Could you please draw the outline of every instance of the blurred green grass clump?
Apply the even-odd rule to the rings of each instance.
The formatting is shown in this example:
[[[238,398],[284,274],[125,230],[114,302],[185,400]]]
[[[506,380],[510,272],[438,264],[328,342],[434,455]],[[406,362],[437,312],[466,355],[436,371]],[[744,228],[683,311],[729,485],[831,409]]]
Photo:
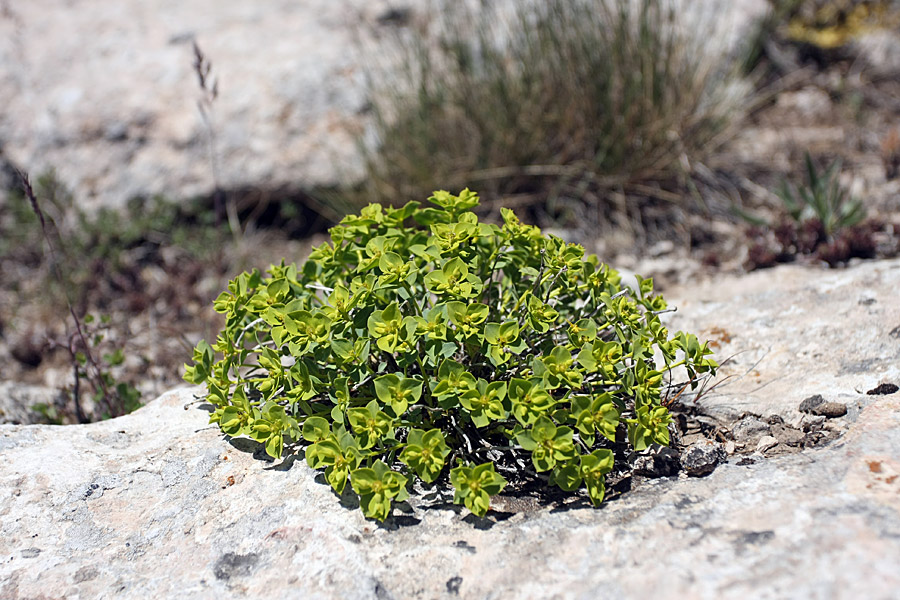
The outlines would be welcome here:
[[[660,197],[680,203],[693,164],[709,157],[740,106],[740,93],[736,94],[734,61],[702,47],[708,41],[688,34],[672,3],[661,0],[553,0],[537,3],[509,3],[475,9],[465,3],[452,4],[425,26],[409,28],[402,40],[402,57],[386,74],[371,77],[376,140],[365,148],[367,175],[357,202],[394,203],[425,196],[430,189],[478,186],[487,205],[499,202],[548,206],[594,205],[609,210],[608,191],[667,187],[673,192]]]

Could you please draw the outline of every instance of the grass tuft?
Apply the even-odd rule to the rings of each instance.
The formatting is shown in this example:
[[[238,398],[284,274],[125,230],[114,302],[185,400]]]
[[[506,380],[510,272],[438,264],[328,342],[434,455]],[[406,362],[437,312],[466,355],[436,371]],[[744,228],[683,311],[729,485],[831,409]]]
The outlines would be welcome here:
[[[465,3],[455,3],[428,25],[406,30],[400,68],[371,80],[376,141],[365,149],[367,177],[358,202],[399,203],[426,195],[431,189],[478,186],[487,204],[531,205],[559,215],[575,205],[596,207],[591,220],[603,221],[610,208],[610,192],[631,193],[682,203],[685,177],[717,148],[717,142],[733,116],[739,99],[730,96],[732,78],[721,57],[713,57],[685,35],[672,4],[661,0],[555,0],[538,3],[511,3],[474,10]]]

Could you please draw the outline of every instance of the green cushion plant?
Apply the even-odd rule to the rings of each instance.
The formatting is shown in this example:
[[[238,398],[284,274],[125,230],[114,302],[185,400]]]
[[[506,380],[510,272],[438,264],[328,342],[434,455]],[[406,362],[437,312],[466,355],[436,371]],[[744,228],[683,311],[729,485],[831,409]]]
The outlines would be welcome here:
[[[426,209],[413,201],[398,209],[371,205],[330,229],[332,242],[316,247],[304,265],[272,265],[265,277],[256,271],[239,275],[215,301],[215,309],[226,316],[226,326],[212,346],[201,341],[185,374],[186,381],[206,384],[208,401],[216,407],[210,419],[228,436],[247,436],[264,444],[268,455],[280,459],[287,444],[304,445],[308,466],[321,470],[337,494],[354,491],[366,516],[384,521],[393,503],[407,498],[414,478],[428,485],[452,484],[456,500],[481,517],[508,481],[500,474],[525,463],[528,471],[569,492],[584,486],[594,506],[604,498],[604,475],[612,470],[616,438],[638,452],[653,444],[668,444],[670,416],[663,403],[665,375],[680,366],[695,383],[697,374],[716,371],[709,348],[687,333],[669,334],[657,315],[667,309],[664,299],[653,292],[652,280],[638,278],[637,290],[621,286],[619,274],[577,246],[521,223],[511,210],[502,209],[503,225],[480,223],[472,210],[479,204],[476,194],[466,189],[458,195],[436,191]]]

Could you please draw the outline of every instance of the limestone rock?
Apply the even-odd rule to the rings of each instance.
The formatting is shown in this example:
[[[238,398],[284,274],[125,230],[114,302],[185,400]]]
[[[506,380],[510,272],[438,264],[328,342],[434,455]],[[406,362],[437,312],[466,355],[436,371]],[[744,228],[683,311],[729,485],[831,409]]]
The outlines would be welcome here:
[[[805,438],[802,430],[782,424],[772,426],[772,436],[778,440],[778,443],[790,446],[800,446]]]
[[[840,444],[743,466],[724,464],[706,478],[653,480],[597,510],[581,503],[562,511],[498,501],[507,511],[476,520],[447,502],[414,497],[382,526],[365,520],[357,508],[343,505],[300,459],[273,465],[254,442],[225,440],[207,421],[204,405],[190,404],[195,388],[168,393],[130,416],[84,426],[0,426],[0,507],[0,597],[167,597],[298,598],[449,597],[451,587],[462,597],[573,598],[610,594],[623,598],[674,598],[817,597],[839,590],[848,597],[890,597],[900,584],[897,558],[900,554],[900,398],[884,397],[864,409]]]
[[[562,506],[549,507],[537,498],[510,495],[496,499],[497,510],[478,520],[440,495],[412,495],[383,526],[367,521],[348,497],[341,501],[301,459],[271,463],[256,442],[225,439],[215,426],[207,426],[208,406],[192,401],[197,388],[172,391],[130,415],[105,422],[64,427],[0,424],[0,597],[245,598],[515,598],[687,598],[808,597],[890,598],[900,586],[900,395],[866,396],[879,380],[898,380],[898,345],[888,332],[900,321],[900,306],[891,300],[900,282],[900,260],[863,263],[845,270],[826,272],[789,266],[737,278],[723,277],[669,294],[680,327],[700,333],[715,326],[734,332],[730,342],[720,341],[719,354],[738,357],[722,368],[723,385],[703,396],[683,399],[708,414],[779,416],[791,423],[800,400],[817,391],[851,406],[838,442],[773,458],[758,457],[722,464],[706,477],[646,479],[594,510],[583,497]],[[852,298],[865,286],[879,301],[861,310]]]
[[[375,44],[374,35],[386,33],[391,24],[378,24],[377,17],[392,4],[381,0],[320,0],[256,2],[209,0],[162,0],[152,5],[108,3],[101,0],[66,1],[5,3],[0,26],[0,145],[11,162],[36,174],[52,167],[83,204],[121,206],[131,197],[162,195],[176,199],[211,193],[214,188],[207,145],[207,129],[196,105],[200,95],[191,43],[196,40],[212,64],[211,77],[218,79],[218,94],[211,113],[220,180],[223,188],[293,188],[335,184],[342,176],[359,177],[360,168],[354,137],[365,127],[361,42]]]
[[[149,198],[159,195],[175,200],[213,193],[214,188],[206,128],[196,106],[200,96],[191,43],[196,40],[212,64],[211,78],[218,80],[218,96],[210,113],[220,182],[223,189],[302,190],[360,179],[363,164],[357,152],[357,137],[370,138],[364,67],[397,56],[394,33],[432,3],[379,0],[272,0],[264,2],[229,0],[160,0],[151,4],[110,2],[103,0],[12,2],[0,2],[0,163],[5,160],[36,175],[52,167],[82,205],[122,207],[133,196]],[[748,37],[746,32],[767,9],[765,0],[707,0],[687,2],[692,12],[684,18],[692,33],[700,26],[707,36],[702,43],[724,42],[723,53]],[[718,10],[700,19],[699,3]],[[723,31],[708,32],[718,23]]]
[[[892,74],[900,70],[900,34],[895,30],[883,29],[869,32],[853,42],[854,47],[866,61],[879,71]],[[897,17],[897,10],[895,6],[893,18]]]
[[[756,451],[762,453],[774,447],[779,443],[778,439],[770,435],[766,435],[759,440],[757,444]]]
[[[37,408],[41,406],[46,407],[47,411],[57,410],[62,411],[66,404],[65,394],[62,390],[38,386],[20,384],[8,381],[0,381],[0,424],[32,424],[46,422],[45,417]]]
[[[764,421],[754,416],[748,416],[743,418],[732,426],[732,433],[736,441],[748,445],[754,445],[762,436],[770,434],[770,426]]]
[[[653,478],[677,475],[680,465],[678,452],[672,448],[663,447],[656,450],[640,454],[635,459],[633,467],[635,473],[644,476]]]
[[[801,414],[794,418],[790,424],[792,428],[808,433],[820,431],[825,423],[826,417],[822,416],[805,414]]]
[[[727,458],[727,453],[721,444],[711,440],[702,440],[693,444],[682,453],[681,460],[681,464],[684,471],[689,475],[699,477],[707,475],[713,472],[717,466]]]
[[[781,417],[786,424],[793,421],[803,400],[815,395],[822,395],[822,401],[842,403],[848,409],[846,419],[852,420],[860,407],[887,396],[872,396],[864,393],[884,381],[900,381],[900,346],[890,332],[900,325],[900,303],[896,302],[896,290],[900,283],[900,260],[866,261],[847,269],[831,270],[792,265],[741,275],[720,276],[706,281],[696,281],[666,289],[666,299],[679,310],[666,316],[666,324],[672,331],[683,330],[714,340],[713,348],[723,365],[719,372],[720,385],[695,400],[700,410],[730,424],[747,414]],[[862,290],[877,302],[861,306],[857,301]]]

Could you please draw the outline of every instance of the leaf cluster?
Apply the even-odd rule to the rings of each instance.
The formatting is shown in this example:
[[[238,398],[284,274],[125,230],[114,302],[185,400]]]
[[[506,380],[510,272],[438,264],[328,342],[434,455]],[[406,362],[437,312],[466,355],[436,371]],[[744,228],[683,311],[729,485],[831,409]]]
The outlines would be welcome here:
[[[782,207],[787,216],[798,228],[813,220],[829,242],[843,230],[850,228],[860,223],[866,216],[865,208],[860,200],[850,197],[840,184],[841,162],[838,160],[832,163],[821,173],[817,167],[808,151],[804,159],[807,182],[803,185],[795,185],[783,179],[775,192],[782,203]],[[746,212],[739,210],[738,215],[753,225],[763,227],[772,227],[766,220]]]
[[[858,199],[848,197],[847,193],[840,184],[841,161],[835,161],[820,174],[808,151],[805,155],[805,164],[807,179],[807,185],[796,187],[783,180],[777,193],[790,217],[797,223],[813,218],[821,222],[826,235],[830,238],[840,230],[857,224],[865,218],[866,210]]]
[[[395,502],[405,500],[415,480],[426,486],[451,484],[457,501],[481,516],[508,482],[497,468],[520,460],[528,471],[567,491],[583,488],[596,506],[604,497],[604,477],[613,467],[612,445],[619,437],[637,451],[669,442],[669,414],[662,402],[665,375],[680,366],[692,379],[717,367],[706,344],[683,332],[671,335],[658,316],[668,307],[649,279],[639,279],[638,289],[622,287],[618,273],[579,247],[520,222],[511,210],[502,209],[503,224],[481,223],[472,211],[479,198],[466,188],[458,196],[441,190],[429,198],[431,207],[413,201],[398,209],[372,204],[330,230],[331,241],[315,248],[306,263],[272,265],[265,276],[257,271],[240,274],[215,301],[215,309],[225,315],[226,325],[213,344],[199,343],[184,379],[207,385],[208,399],[216,408],[211,417],[228,436],[246,436],[263,443],[270,457],[281,458],[286,445],[304,446],[308,465],[321,470],[336,493],[356,493],[366,517],[384,520]]]
[[[848,195],[840,183],[841,161],[835,161],[823,170],[819,170],[808,151],[805,155],[806,183],[797,186],[783,179],[775,192],[782,203],[782,216],[773,223],[738,209],[738,215],[753,226],[747,233],[752,242],[748,252],[748,268],[760,268],[794,260],[799,255],[810,255],[833,266],[844,263],[852,257],[871,258],[876,254],[876,244],[873,235],[880,225],[872,220],[865,222],[866,210],[861,201]]]

